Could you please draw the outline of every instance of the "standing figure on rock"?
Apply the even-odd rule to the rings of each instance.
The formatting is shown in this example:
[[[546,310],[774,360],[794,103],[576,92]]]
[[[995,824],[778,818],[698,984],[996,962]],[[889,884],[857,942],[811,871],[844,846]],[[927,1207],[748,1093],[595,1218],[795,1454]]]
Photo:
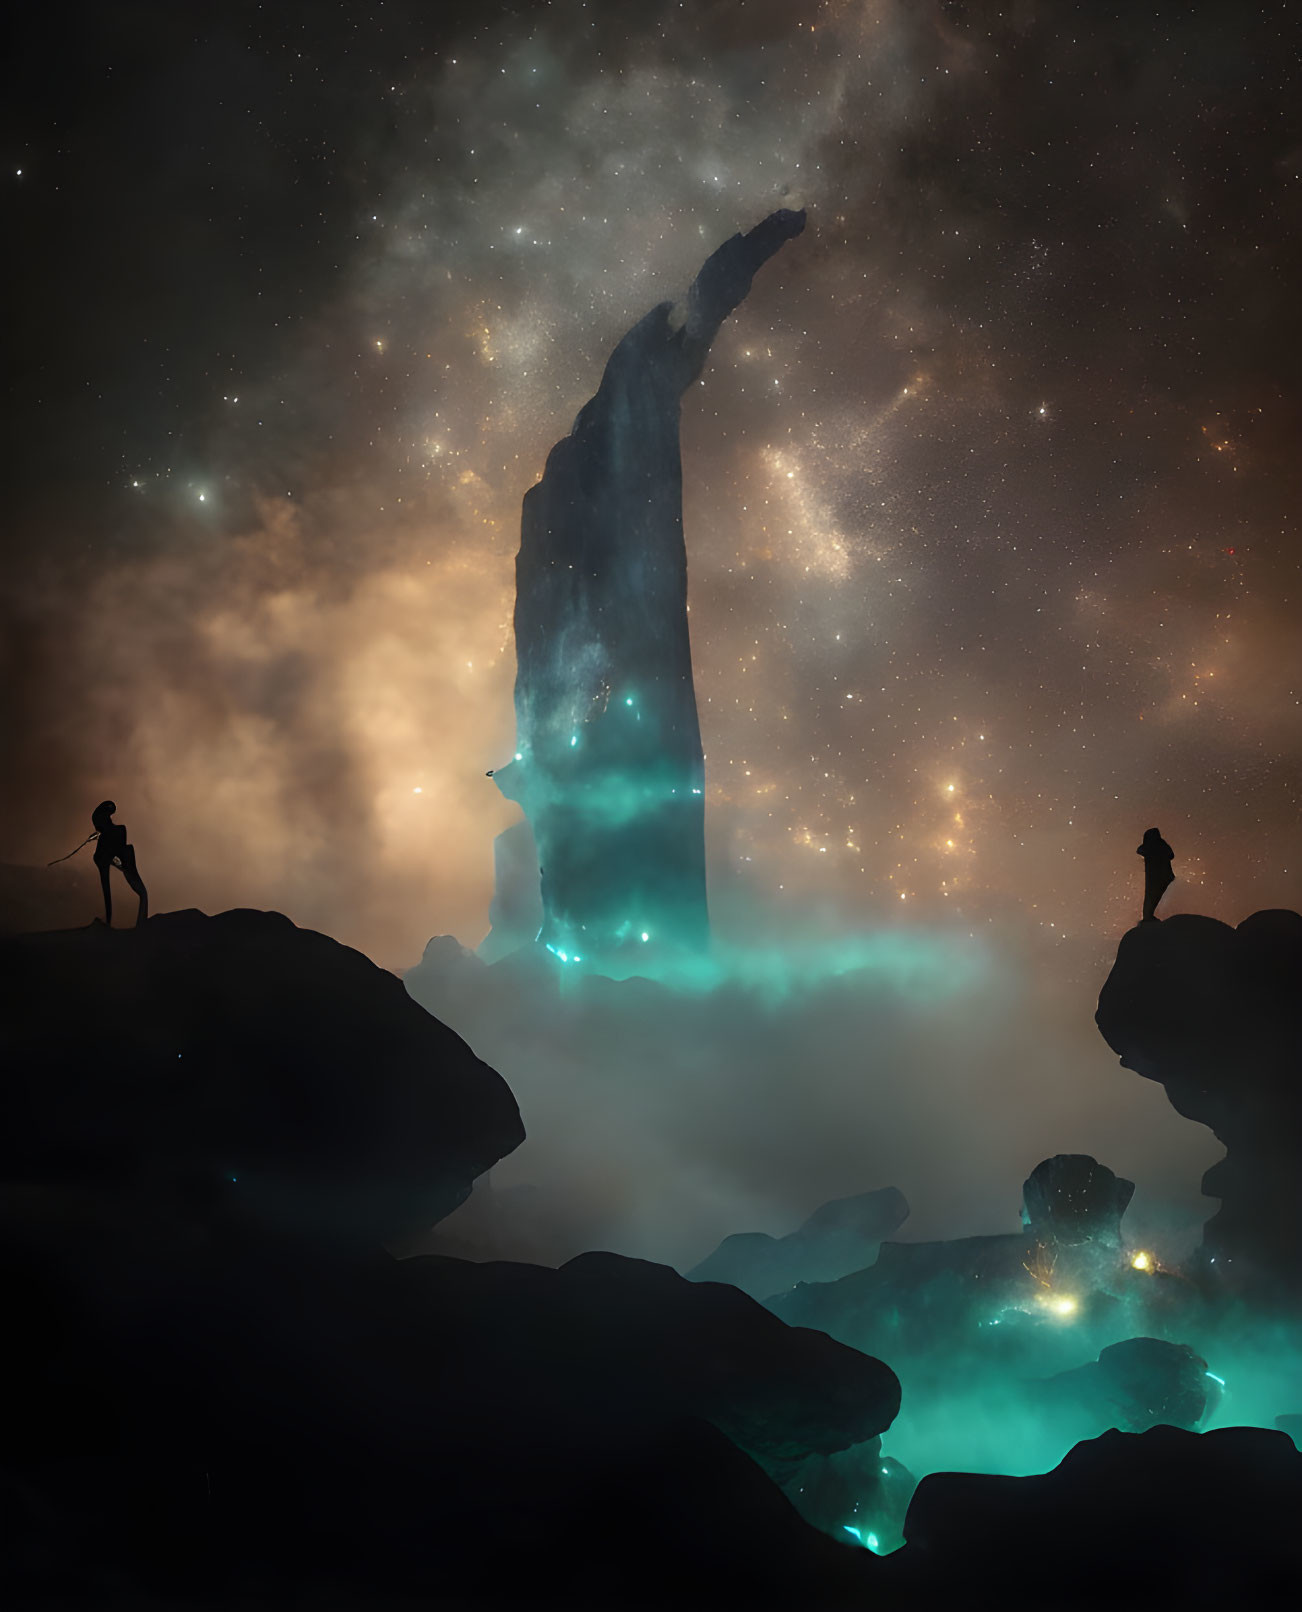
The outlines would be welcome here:
[[[102,801],[91,815],[97,841],[93,855],[100,877],[105,906],[105,924],[112,927],[112,901],[109,869],[115,865],[122,871],[129,885],[138,897],[137,926],[143,925],[148,918],[148,900],[146,888],[137,869],[134,847],[128,842],[125,826],[113,823],[112,818],[117,808],[113,801]]]
[[[1175,881],[1172,870],[1173,850],[1161,836],[1159,830],[1155,827],[1146,830],[1136,853],[1143,858],[1145,870],[1145,886],[1143,910],[1143,921],[1156,921],[1156,908],[1168,887]]]

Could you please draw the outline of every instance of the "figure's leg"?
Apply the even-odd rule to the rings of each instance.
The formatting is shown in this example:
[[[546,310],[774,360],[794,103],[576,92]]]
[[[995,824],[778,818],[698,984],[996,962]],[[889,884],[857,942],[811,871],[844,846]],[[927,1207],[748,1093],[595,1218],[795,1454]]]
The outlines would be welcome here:
[[[137,927],[144,924],[148,917],[148,901],[147,890],[138,871],[133,849],[129,846],[122,858],[122,869],[129,885],[138,897]]]
[[[105,920],[106,926],[111,927],[112,921],[112,902],[110,882],[110,871],[108,866],[100,865],[100,877],[105,909]]]

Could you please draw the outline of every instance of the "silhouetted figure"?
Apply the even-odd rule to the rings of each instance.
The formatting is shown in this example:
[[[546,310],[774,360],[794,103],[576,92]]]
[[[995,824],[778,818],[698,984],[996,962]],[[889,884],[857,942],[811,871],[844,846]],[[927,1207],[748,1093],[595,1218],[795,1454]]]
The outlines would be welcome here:
[[[109,869],[115,865],[122,871],[129,885],[138,896],[137,926],[142,925],[148,918],[148,902],[147,891],[137,869],[134,847],[128,843],[125,826],[112,823],[112,817],[117,808],[113,801],[103,801],[94,809],[92,819],[97,841],[93,855],[99,872],[105,905],[105,924],[112,927],[112,901]]]
[[[1143,858],[1145,870],[1145,889],[1143,911],[1143,921],[1156,921],[1156,908],[1169,885],[1175,881],[1172,870],[1173,850],[1162,838],[1158,829],[1154,827],[1145,831],[1141,844],[1137,849],[1137,854]]]

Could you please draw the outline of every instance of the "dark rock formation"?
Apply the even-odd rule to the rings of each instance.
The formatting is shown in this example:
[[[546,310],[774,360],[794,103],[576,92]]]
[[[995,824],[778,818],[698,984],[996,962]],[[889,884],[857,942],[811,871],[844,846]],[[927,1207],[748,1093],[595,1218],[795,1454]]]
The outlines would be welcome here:
[[[754,273],[804,226],[804,213],[776,212],[747,234],[733,237],[706,260],[681,310],[662,302],[625,335],[609,358],[598,392],[581,410],[570,435],[551,450],[542,481],[524,497],[515,607],[517,756],[495,776],[505,796],[521,803],[533,829],[541,871],[544,943],[570,958],[650,941],[695,947],[707,940],[702,749],[693,683],[687,613],[687,574],[682,522],[679,420],[682,395],[701,372],[709,348],[723,321],[747,295]]]
[[[733,1289],[691,1285],[666,1269],[594,1254],[561,1271],[427,1259],[405,1261],[285,1242],[263,1227],[183,1220],[138,1198],[0,1189],[0,1275],[8,1300],[6,1335],[22,1376],[8,1375],[0,1453],[0,1592],[278,1598],[320,1591],[370,1606],[385,1595],[437,1596],[441,1604],[720,1604],[777,1599],[804,1605],[863,1593],[862,1563],[803,1522],[736,1439],[771,1463],[787,1464],[879,1430],[894,1413],[898,1388],[888,1370],[816,1335],[789,1330]]]
[[[1205,1174],[1202,1190],[1223,1203],[1204,1229],[1204,1256],[1228,1282],[1296,1300],[1302,1296],[1302,964],[1302,916],[1288,911],[1263,911],[1234,928],[1209,918],[1187,914],[1136,927],[1124,936],[1100,998],[1095,1022],[1125,1067],[1163,1084],[1176,1111],[1210,1127],[1227,1148],[1226,1157]]]
[[[958,1338],[968,1349],[981,1328],[1003,1327],[998,1348],[1010,1349],[1013,1335],[1027,1336],[1029,1327],[1051,1338],[1061,1318],[1081,1319],[1141,1286],[1121,1249],[1120,1218],[1134,1187],[1086,1155],[1060,1155],[1039,1164],[1024,1185],[1023,1232],[925,1243],[883,1243],[875,1264],[831,1282],[801,1284],[767,1299],[768,1307],[790,1323],[817,1327],[854,1346],[899,1361],[932,1354],[945,1361]]]
[[[1195,1430],[1211,1416],[1221,1399],[1220,1381],[1208,1371],[1207,1362],[1186,1345],[1147,1337],[1123,1340],[1103,1349],[1095,1362],[1059,1374],[1038,1385],[1035,1398],[1047,1413],[1056,1415],[1065,1426],[1065,1444],[1112,1429],[1138,1433],[1160,1424]]]
[[[891,1187],[825,1203],[797,1231],[778,1239],[763,1233],[739,1233],[728,1237],[707,1258],[687,1273],[689,1280],[729,1283],[756,1298],[764,1299],[801,1282],[828,1282],[872,1264],[882,1241],[900,1227],[908,1217],[909,1209],[903,1194]]]
[[[802,1284],[767,1299],[767,1307],[790,1324],[819,1328],[859,1349],[872,1339],[872,1351],[903,1362],[935,1352],[946,1355],[956,1338],[974,1337],[979,1325],[1003,1319],[1005,1311],[1021,1308],[1034,1320],[1040,1286],[1026,1266],[1035,1256],[1035,1242],[1020,1233],[923,1243],[883,1243],[875,1265],[832,1282]]]
[[[562,1269],[389,1257],[377,1240],[423,1221],[520,1133],[515,1106],[497,1077],[365,958],[271,914],[156,917],[143,930],[29,936],[0,946],[5,1072],[0,1171],[0,1289],[6,1294],[7,1383],[0,1400],[0,1595],[8,1605],[43,1600],[283,1605],[302,1596],[369,1608],[405,1596],[446,1605],[811,1603],[860,1599],[871,1560],[804,1523],[767,1474],[876,1438],[899,1406],[892,1372],[821,1335],[788,1328],[743,1294],[609,1254],[590,1254]],[[235,1182],[215,1172],[228,1155],[242,1161]]]
[[[1280,1415],[1275,1418],[1275,1427],[1286,1434],[1293,1442],[1296,1448],[1302,1449],[1302,1414],[1289,1413]]]
[[[397,1277],[445,1350],[453,1320],[459,1329],[456,1347],[487,1380],[535,1378],[542,1394],[557,1380],[582,1385],[584,1393],[602,1400],[616,1419],[636,1404],[664,1415],[691,1415],[710,1421],[747,1452],[771,1467],[845,1449],[882,1432],[899,1412],[899,1384],[890,1368],[816,1332],[789,1327],[730,1286],[690,1283],[668,1267],[606,1253],[587,1253],[556,1270],[504,1263],[475,1264],[433,1257],[402,1261]]]
[[[904,1541],[903,1530],[907,1509],[918,1481],[899,1460],[881,1454],[881,1439],[868,1440],[828,1456],[811,1456],[781,1479],[782,1488],[801,1516],[835,1539],[849,1537],[850,1541],[881,1556],[897,1549]]]
[[[908,1510],[905,1549],[880,1564],[873,1583],[882,1597],[926,1590],[934,1606],[945,1593],[992,1604],[1024,1595],[1038,1607],[1220,1607],[1288,1604],[1302,1578],[1302,1533],[1295,1524],[1302,1497],[1302,1457],[1282,1432],[1237,1427],[1203,1434],[1157,1426],[1139,1435],[1113,1431],[1073,1449],[1054,1471],[1030,1479],[945,1473],[922,1478]]]
[[[140,930],[110,931],[102,926],[14,938],[0,944],[0,1175],[11,1181],[102,1180],[121,1188],[188,1196],[223,1212],[278,1224],[283,1230],[374,1241],[415,1234],[443,1217],[467,1196],[473,1180],[524,1138],[518,1110],[507,1085],[454,1034],[412,1001],[399,980],[354,951],[272,913],[236,911],[209,918],[195,911],[158,915]]]
[[[1134,1183],[1119,1177],[1088,1155],[1058,1155],[1039,1164],[1023,1186],[1023,1221],[1035,1244],[1033,1269],[1055,1286],[1072,1293],[1110,1287],[1121,1258],[1121,1219],[1134,1193]]]

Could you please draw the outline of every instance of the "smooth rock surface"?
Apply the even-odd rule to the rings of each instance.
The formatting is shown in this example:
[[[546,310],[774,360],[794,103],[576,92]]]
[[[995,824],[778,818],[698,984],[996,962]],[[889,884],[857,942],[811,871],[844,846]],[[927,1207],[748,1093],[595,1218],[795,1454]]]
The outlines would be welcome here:
[[[140,929],[108,930],[102,924],[0,941],[0,1175],[9,1180],[102,1180],[155,1193],[165,1189],[231,1204],[234,1213],[294,1233],[377,1241],[420,1233],[465,1199],[475,1178],[524,1139],[518,1108],[506,1084],[454,1033],[411,1000],[399,980],[358,953],[277,914],[240,910],[212,917],[193,911],[157,915]]]

